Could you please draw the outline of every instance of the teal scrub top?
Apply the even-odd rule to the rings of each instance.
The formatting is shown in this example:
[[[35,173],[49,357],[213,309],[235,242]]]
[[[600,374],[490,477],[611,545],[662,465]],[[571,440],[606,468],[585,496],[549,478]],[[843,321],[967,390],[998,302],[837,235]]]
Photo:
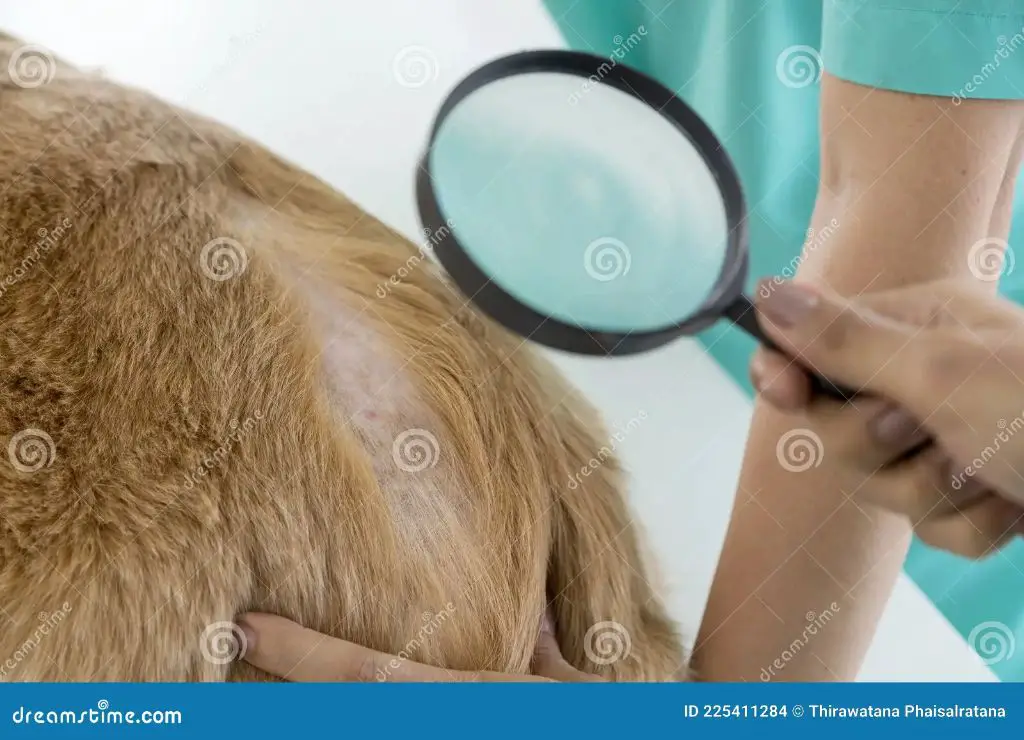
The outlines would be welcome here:
[[[750,208],[751,290],[757,277],[791,274],[806,236],[816,195],[819,152],[818,128],[819,80],[823,68],[837,77],[868,86],[952,98],[1024,99],[1024,0],[543,0],[569,46],[611,58],[645,72],[672,89],[703,117],[722,141],[737,166]],[[1024,644],[1016,651],[1017,638],[1024,638],[1024,542],[1018,541],[982,562],[973,563],[914,542],[905,567],[910,576],[1003,680],[1024,680]],[[755,342],[733,327],[716,327],[701,337],[709,352],[749,394],[747,366]],[[1000,283],[1004,294],[1020,303],[1024,297],[1024,276],[1009,270]],[[1019,251],[1024,243],[1024,218],[1015,218],[1010,247]],[[1018,186],[1015,213],[1024,211],[1024,199]]]

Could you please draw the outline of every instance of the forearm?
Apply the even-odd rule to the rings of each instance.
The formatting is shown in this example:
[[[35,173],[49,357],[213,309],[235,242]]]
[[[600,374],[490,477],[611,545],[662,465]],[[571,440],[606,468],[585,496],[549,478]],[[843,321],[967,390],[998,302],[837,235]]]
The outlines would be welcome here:
[[[946,98],[926,97],[866,88],[826,76],[823,81],[821,124],[822,149],[820,187],[812,227],[817,231],[834,220],[833,237],[815,240],[816,248],[805,252],[798,279],[817,280],[844,294],[879,291],[912,283],[957,277],[996,289],[998,265],[986,265],[996,272],[984,275],[970,251],[979,241],[992,240],[994,247],[1008,235],[1015,182],[1022,155],[1021,125],[1024,121],[1024,104],[1014,101],[965,101],[958,106]]]
[[[856,503],[856,484],[838,480],[827,464],[793,473],[781,463],[776,449],[781,437],[807,425],[760,405],[756,406],[732,519],[697,645],[695,660],[698,673],[707,680],[847,680],[855,677],[904,558],[909,538],[909,522]],[[812,226],[818,234],[826,224],[835,223],[827,239],[810,240],[797,279],[822,282],[844,295],[879,290],[915,282],[957,277],[994,288],[995,280],[978,280],[978,269],[967,257],[978,240],[1006,237],[1015,174],[1020,158],[1020,113],[1017,104],[968,101],[954,111],[950,101],[871,90],[825,77],[822,98],[822,183]],[[815,451],[827,463],[828,449]]]
[[[730,526],[695,651],[695,670],[703,681],[803,680],[808,681],[851,680],[856,674],[904,558],[909,538],[909,526],[901,519],[858,504],[829,476],[812,467],[802,472],[788,472],[776,456],[776,443],[786,434],[800,427],[760,403],[756,409]],[[810,456],[828,455],[806,431],[795,438],[807,441]]]

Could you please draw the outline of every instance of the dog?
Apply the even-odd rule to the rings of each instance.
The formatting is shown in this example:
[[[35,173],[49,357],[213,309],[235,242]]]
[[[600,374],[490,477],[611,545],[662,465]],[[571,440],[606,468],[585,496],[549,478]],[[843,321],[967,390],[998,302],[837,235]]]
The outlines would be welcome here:
[[[0,677],[13,681],[210,681],[271,679],[242,661],[236,614],[251,610],[277,613],[315,630],[405,658],[454,669],[528,673],[540,616],[549,608],[564,656],[574,667],[615,680],[674,680],[684,676],[686,655],[642,557],[642,537],[627,507],[623,471],[605,446],[606,430],[595,411],[540,354],[472,309],[417,247],[324,183],[222,125],[98,76],[6,35],[0,41],[0,430],[9,440],[0,475]]]

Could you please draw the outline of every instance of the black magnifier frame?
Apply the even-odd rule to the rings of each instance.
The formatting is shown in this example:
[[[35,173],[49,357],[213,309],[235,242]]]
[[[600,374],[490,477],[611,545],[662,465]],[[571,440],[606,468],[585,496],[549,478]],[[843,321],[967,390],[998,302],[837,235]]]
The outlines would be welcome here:
[[[452,90],[436,115],[416,176],[416,198],[422,223],[433,235],[433,252],[456,285],[479,309],[503,326],[528,339],[558,350],[587,355],[624,356],[652,350],[680,337],[694,335],[722,319],[730,320],[769,348],[779,350],[759,326],[755,309],[743,290],[749,263],[746,205],[738,173],[716,136],[698,115],[667,88],[641,72],[618,63],[609,67],[605,58],[579,52],[559,50],[542,50],[519,53],[492,61],[471,73]],[[728,234],[722,268],[711,293],[696,312],[683,321],[651,330],[627,332],[607,331],[574,325],[540,313],[508,293],[479,267],[459,242],[454,229],[448,226],[432,184],[431,155],[436,138],[449,114],[466,98],[484,86],[498,80],[531,73],[563,74],[589,79],[601,74],[595,85],[606,85],[634,97],[669,122],[699,153],[717,183],[724,207]],[[857,394],[813,374],[816,391],[845,402]]]

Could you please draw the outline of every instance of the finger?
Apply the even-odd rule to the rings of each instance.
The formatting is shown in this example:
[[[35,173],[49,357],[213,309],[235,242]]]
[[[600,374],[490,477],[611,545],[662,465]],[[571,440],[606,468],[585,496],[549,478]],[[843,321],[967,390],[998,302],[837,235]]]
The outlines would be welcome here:
[[[533,682],[547,679],[516,674],[504,674],[486,671],[453,671],[408,660],[315,632],[277,615],[247,613],[238,621],[246,636],[246,649],[242,657],[255,667],[292,682]]]
[[[794,445],[796,439],[811,439],[819,449],[818,454],[842,461],[842,469],[855,473],[859,486],[865,475],[871,475],[901,459],[928,439],[928,432],[909,414],[881,399],[867,396],[844,407],[835,404],[816,408],[813,414],[813,430],[794,430],[786,434],[786,443],[779,442],[778,454],[785,456],[791,454],[787,445]]]
[[[752,385],[764,400],[781,411],[792,412],[805,408],[812,399],[810,380],[805,370],[791,358],[765,348],[760,348],[753,357],[750,368]]]
[[[839,413],[832,425],[835,430],[829,430],[830,437],[840,442],[840,455],[861,471],[874,473],[903,459],[907,454],[921,446],[929,437],[929,433],[906,411],[885,401],[869,397],[856,403],[856,413]]]
[[[602,681],[601,677],[579,671],[568,663],[562,655],[551,627],[547,624],[542,626],[533,658],[532,664],[535,675],[561,682],[595,682]]]
[[[984,485],[974,479],[968,479],[966,483],[956,489],[951,471],[951,463],[943,450],[933,446],[910,459],[890,468],[880,470],[873,474],[870,480],[852,494],[859,500],[908,517],[915,524],[967,509],[985,493]]]
[[[935,410],[934,395],[923,389],[921,379],[930,368],[931,361],[947,347],[935,347],[935,332],[911,326],[877,314],[853,302],[825,293],[805,284],[788,282],[777,285],[771,293],[758,295],[757,305],[765,332],[810,369],[842,384],[859,389],[870,387],[879,393],[899,402],[918,418],[926,418]]]
[[[928,545],[974,559],[980,559],[1005,546],[1019,530],[1024,511],[1019,507],[993,494],[988,496],[966,509],[920,523],[915,529],[919,538]]]
[[[926,428],[905,409],[887,402],[878,411],[873,413],[866,426],[866,431],[874,446],[875,454],[873,460],[884,466],[903,461],[909,453],[918,451],[930,438],[930,434]]]
[[[251,613],[243,616],[239,622],[246,634],[248,645],[243,659],[256,667],[292,682],[364,682],[394,680],[446,681],[443,670],[416,664],[310,630],[282,617],[266,614]]]

